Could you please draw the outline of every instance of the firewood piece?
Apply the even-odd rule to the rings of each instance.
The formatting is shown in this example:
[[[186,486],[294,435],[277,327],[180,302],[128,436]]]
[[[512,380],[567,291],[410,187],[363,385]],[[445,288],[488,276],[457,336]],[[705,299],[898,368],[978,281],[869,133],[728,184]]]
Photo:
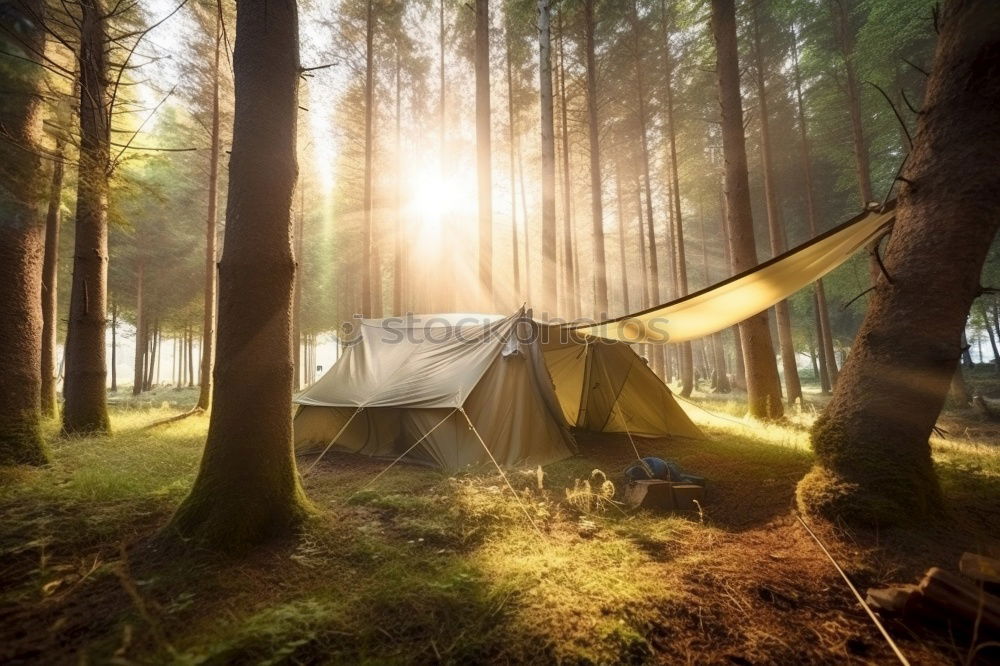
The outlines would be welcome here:
[[[917,585],[906,584],[877,588],[868,588],[866,602],[873,608],[886,613],[897,614],[902,613],[908,601],[917,591]]]
[[[988,583],[1000,583],[1000,560],[994,558],[967,552],[962,554],[959,563],[959,569],[964,575],[977,581]]]
[[[983,590],[980,586],[957,574],[933,566],[925,575],[919,586],[919,592],[923,600],[953,618],[960,618],[971,624],[979,619],[980,627],[1000,631],[1000,598]]]

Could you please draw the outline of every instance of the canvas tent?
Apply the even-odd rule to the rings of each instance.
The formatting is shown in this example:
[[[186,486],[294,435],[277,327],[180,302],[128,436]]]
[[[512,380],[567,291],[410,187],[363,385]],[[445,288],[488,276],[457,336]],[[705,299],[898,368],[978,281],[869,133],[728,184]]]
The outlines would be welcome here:
[[[457,315],[405,319],[363,320],[357,337],[327,374],[294,399],[299,406],[293,424],[297,451],[323,450],[329,447],[380,457],[408,459],[450,469],[493,461],[500,465],[546,464],[572,455],[575,445],[566,425],[607,432],[626,432],[640,436],[703,437],[644,361],[623,343],[576,336],[559,341],[559,329],[532,322],[523,309],[508,317],[464,317]]]
[[[563,416],[570,425],[589,431],[621,433],[645,437],[677,436],[702,439],[702,434],[676,402],[670,390],[651,369],[644,358],[638,356],[626,343],[576,334],[563,329],[558,334],[554,332],[542,341],[543,356],[554,385]]]

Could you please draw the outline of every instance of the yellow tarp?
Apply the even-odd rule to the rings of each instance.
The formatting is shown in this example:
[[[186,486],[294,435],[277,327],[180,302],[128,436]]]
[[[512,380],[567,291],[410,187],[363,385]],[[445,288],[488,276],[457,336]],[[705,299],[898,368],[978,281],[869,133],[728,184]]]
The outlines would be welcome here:
[[[890,205],[884,212],[866,212],[808,242],[727,280],[686,296],[641,312],[598,323],[572,326],[573,330],[581,334],[633,343],[644,342],[682,342],[700,338],[725,329],[769,308],[832,271],[885,229],[895,218],[894,206]]]

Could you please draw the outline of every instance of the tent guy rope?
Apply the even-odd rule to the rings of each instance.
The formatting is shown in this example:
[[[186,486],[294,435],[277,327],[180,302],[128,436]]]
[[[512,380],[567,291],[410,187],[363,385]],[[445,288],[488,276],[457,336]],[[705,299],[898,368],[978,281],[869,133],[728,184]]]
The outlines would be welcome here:
[[[358,413],[365,409],[363,406],[357,408],[352,414],[351,416],[312,463],[310,466],[302,475],[304,477],[309,474],[339,438],[350,424]]]
[[[848,576],[815,533],[809,527],[800,515],[796,514],[797,519],[823,552],[846,583],[858,601],[880,632],[900,662],[905,666],[910,666],[910,663],[888,632],[854,585]]]
[[[465,418],[469,426],[495,466],[509,489],[512,493],[523,513],[537,533],[544,539],[545,535],[531,516],[521,498],[511,484],[507,476],[478,432],[464,408],[457,408]]]
[[[399,462],[428,437],[441,425],[451,417],[458,409],[453,409],[436,424],[418,439],[407,449],[397,457],[385,468],[377,474],[363,486],[351,494],[348,499],[354,495],[363,491],[373,484]]]

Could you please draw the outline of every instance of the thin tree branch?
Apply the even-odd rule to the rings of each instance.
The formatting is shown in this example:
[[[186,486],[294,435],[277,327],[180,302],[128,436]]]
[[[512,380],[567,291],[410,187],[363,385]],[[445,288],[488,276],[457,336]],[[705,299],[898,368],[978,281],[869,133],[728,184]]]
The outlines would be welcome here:
[[[892,110],[895,115],[907,138],[908,143],[911,150],[913,146],[913,141],[907,126],[901,115],[892,101],[885,91],[876,84],[870,81],[864,81],[869,85],[870,85],[880,92]]]
[[[142,130],[145,126],[155,115],[159,109],[176,90],[178,84],[175,84],[167,94],[160,101],[146,117],[121,149],[112,162],[111,168],[113,170],[126,150],[128,150],[136,137]]]

